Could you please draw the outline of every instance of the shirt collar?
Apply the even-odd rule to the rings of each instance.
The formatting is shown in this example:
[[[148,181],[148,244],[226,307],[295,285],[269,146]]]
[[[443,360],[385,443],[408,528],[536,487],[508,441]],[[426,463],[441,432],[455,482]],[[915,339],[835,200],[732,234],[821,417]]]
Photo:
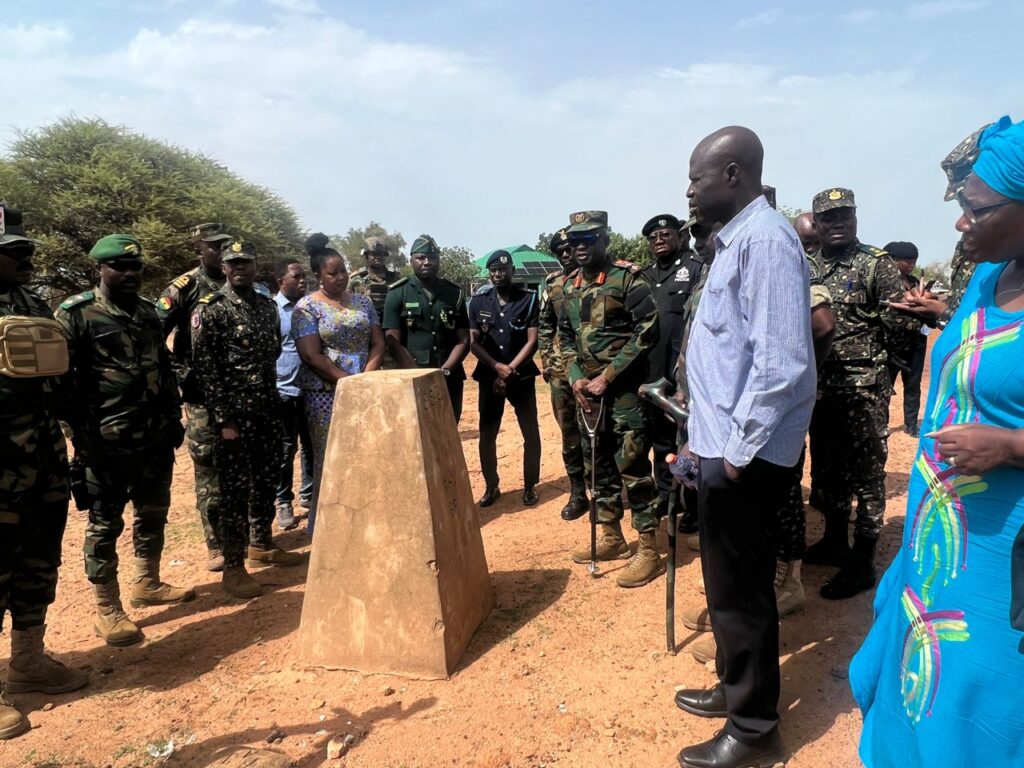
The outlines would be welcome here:
[[[770,208],[764,195],[760,195],[752,201],[721,229],[716,237],[717,248],[728,248],[736,237],[753,217],[764,210]]]
[[[282,308],[286,308],[293,307],[297,304],[298,300],[293,301],[289,299],[280,291],[274,296],[274,301]]]

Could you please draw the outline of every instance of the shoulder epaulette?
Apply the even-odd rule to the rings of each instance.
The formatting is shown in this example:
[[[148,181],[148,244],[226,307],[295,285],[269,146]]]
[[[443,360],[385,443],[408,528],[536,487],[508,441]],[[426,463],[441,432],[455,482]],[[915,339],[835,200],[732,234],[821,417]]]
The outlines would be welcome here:
[[[403,277],[388,285],[389,289],[400,287],[408,282],[408,277]]]
[[[569,273],[565,275],[563,280],[563,284],[568,281],[576,277],[581,271],[582,267],[578,267]]]
[[[191,279],[191,275],[187,273],[178,277],[171,283],[169,287],[179,289],[179,290],[187,286]]]
[[[218,292],[214,292],[206,295],[201,298],[198,303],[206,305],[211,304],[223,298],[222,294]]]
[[[95,299],[95,293],[89,290],[70,297],[60,304],[60,309],[68,310],[78,305]]]
[[[864,244],[858,244],[858,251],[880,258],[888,255],[888,252],[873,246]]]
[[[617,267],[628,270],[633,274],[637,274],[643,271],[643,267],[634,263],[624,260],[616,260],[612,263]]]

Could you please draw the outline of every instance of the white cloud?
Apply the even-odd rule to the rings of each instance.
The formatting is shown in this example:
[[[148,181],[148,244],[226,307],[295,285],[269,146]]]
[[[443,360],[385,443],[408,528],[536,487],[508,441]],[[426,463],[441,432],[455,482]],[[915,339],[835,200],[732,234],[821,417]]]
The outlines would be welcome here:
[[[266,0],[271,5],[293,13],[310,14],[319,13],[321,10],[315,0]]]
[[[919,3],[910,6],[907,10],[908,18],[916,20],[930,20],[952,15],[967,14],[984,8],[989,5],[988,0],[936,0],[932,2]]]
[[[738,30],[754,28],[771,25],[779,21],[782,17],[782,11],[776,7],[739,20],[733,27]]]
[[[6,53],[35,54],[45,54],[54,50],[64,48],[72,39],[71,31],[63,25],[43,24],[19,24],[5,29],[3,35],[3,47]]]
[[[878,18],[881,14],[877,9],[861,8],[843,14],[839,16],[840,21],[846,24],[855,25],[866,24]]]

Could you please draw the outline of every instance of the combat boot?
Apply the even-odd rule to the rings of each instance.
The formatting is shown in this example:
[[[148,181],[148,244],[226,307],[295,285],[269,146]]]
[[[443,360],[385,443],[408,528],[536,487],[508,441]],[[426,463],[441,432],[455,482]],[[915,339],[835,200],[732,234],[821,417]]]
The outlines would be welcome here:
[[[845,515],[826,515],[825,528],[824,534],[821,540],[807,548],[803,560],[807,564],[821,565],[842,566],[846,560],[849,553],[848,534],[848,522]]]
[[[825,599],[834,600],[846,599],[874,587],[876,580],[876,572],[874,566],[874,556],[878,538],[855,535],[853,547],[839,572],[821,587],[820,593]]]
[[[143,558],[135,558],[135,573],[131,590],[130,605],[136,607],[180,604],[195,599],[196,595],[193,589],[179,588],[175,587],[161,581],[159,573],[160,567],[160,560],[156,558],[147,559]]]
[[[713,634],[709,632],[700,637],[688,646],[690,652],[694,659],[703,664],[712,663],[716,662],[717,648],[717,644]]]
[[[617,585],[624,588],[630,588],[642,586],[650,582],[662,572],[662,565],[656,541],[656,531],[640,532],[637,549],[627,566],[618,576],[616,580]]]
[[[299,565],[303,560],[301,553],[288,552],[275,547],[264,548],[249,546],[247,552],[246,565],[251,568],[271,566],[280,566],[287,567]]]
[[[681,614],[683,625],[692,630],[700,632],[711,632],[712,628],[711,621],[705,601],[701,603],[693,605],[684,609]]]
[[[208,549],[208,562],[207,569],[211,572],[219,572],[223,571],[225,564],[224,557],[222,549],[212,547]]]
[[[109,645],[116,647],[128,646],[142,641],[144,633],[126,616],[121,603],[119,585],[116,579],[104,584],[93,584],[97,605],[97,616],[94,622],[95,633]]]
[[[584,477],[582,473],[575,473],[569,476],[571,485],[570,490],[570,495],[568,501],[561,511],[561,519],[568,521],[576,520],[586,514],[589,509],[589,503],[586,492]]]
[[[686,545],[689,550],[697,552],[700,552],[700,539],[699,534],[686,537]]]
[[[81,672],[71,669],[45,653],[44,646],[45,625],[38,625],[25,630],[11,630],[11,654],[8,677],[8,690],[12,693],[39,692],[54,694],[69,692],[84,687],[88,682],[88,676]]]
[[[802,561],[796,560],[788,562],[780,560],[777,563],[777,577],[775,586],[778,614],[780,619],[802,606],[806,599],[804,588],[801,581],[801,571]]]
[[[27,719],[18,711],[7,697],[4,682],[0,678],[0,740],[10,739],[28,730],[30,725]]]
[[[263,590],[262,585],[257,581],[241,566],[232,566],[224,568],[222,579],[222,589],[231,596],[243,599],[250,599],[260,596]]]
[[[630,549],[623,536],[620,521],[612,523],[598,523],[598,529],[596,552],[596,560],[603,561],[625,559],[630,556]],[[579,564],[588,564],[591,559],[591,550],[589,543],[582,549],[578,550],[572,554],[572,560]]]

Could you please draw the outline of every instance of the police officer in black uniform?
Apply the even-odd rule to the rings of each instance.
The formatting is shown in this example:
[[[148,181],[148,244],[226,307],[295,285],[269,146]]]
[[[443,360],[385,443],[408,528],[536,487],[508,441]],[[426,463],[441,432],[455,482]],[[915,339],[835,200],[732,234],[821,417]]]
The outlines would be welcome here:
[[[410,264],[414,276],[398,280],[390,286],[385,300],[382,326],[388,349],[401,368],[439,368],[444,376],[457,424],[461,416],[465,374],[462,363],[469,350],[469,327],[464,290],[457,285],[438,276],[440,265],[440,248],[430,235],[420,235],[414,242],[410,252]]]
[[[493,290],[474,296],[469,305],[471,348],[479,362],[472,377],[479,383],[480,438],[479,445],[481,467],[486,483],[486,491],[479,503],[482,508],[492,505],[501,495],[497,467],[496,441],[501,424],[506,400],[513,405],[523,439],[523,503],[530,507],[539,501],[534,487],[539,481],[541,449],[537,410],[535,378],[540,372],[533,359],[538,344],[539,306],[536,291],[522,289],[513,284],[514,264],[508,251],[497,250],[486,260]]]
[[[701,274],[702,263],[689,247],[689,229],[671,214],[661,214],[652,218],[643,226],[642,231],[654,260],[643,272],[650,284],[657,308],[659,331],[658,340],[648,354],[649,370],[648,381],[653,382],[663,378],[675,382],[674,373],[679,354],[685,327],[687,302]],[[659,493],[658,517],[666,515],[672,484],[672,476],[665,459],[667,454],[675,452],[677,443],[677,428],[658,408],[652,408],[650,423],[651,440],[654,451],[654,474]],[[694,528],[693,521],[687,518],[686,529]]]

